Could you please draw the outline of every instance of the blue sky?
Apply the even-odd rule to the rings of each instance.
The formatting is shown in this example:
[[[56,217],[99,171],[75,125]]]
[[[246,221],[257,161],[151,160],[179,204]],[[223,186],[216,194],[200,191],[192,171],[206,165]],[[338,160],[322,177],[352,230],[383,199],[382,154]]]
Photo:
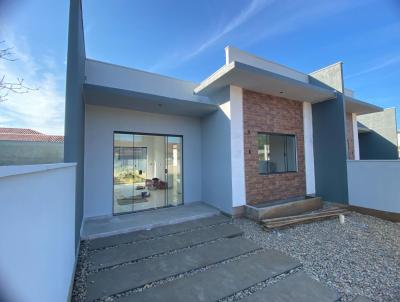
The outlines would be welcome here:
[[[400,0],[338,0],[334,1],[310,0],[305,1],[269,0],[216,1],[158,0],[135,1],[127,0],[83,0],[86,49],[87,57],[160,73],[188,80],[201,81],[224,64],[224,46],[232,45],[265,58],[307,73],[338,61],[343,61],[346,87],[355,90],[357,98],[386,107],[395,107],[400,111]],[[10,96],[8,101],[0,104],[0,126],[30,127],[51,133],[63,133],[63,126],[68,10],[68,1],[34,0],[2,0],[0,4],[0,40],[4,40],[14,48],[17,61],[1,63],[0,71],[10,77],[23,76],[27,84],[40,89],[29,94]]]

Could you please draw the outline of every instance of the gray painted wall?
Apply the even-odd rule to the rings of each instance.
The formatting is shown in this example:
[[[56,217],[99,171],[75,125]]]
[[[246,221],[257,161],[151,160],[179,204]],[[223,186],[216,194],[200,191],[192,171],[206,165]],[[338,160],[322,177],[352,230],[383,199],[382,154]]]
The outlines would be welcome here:
[[[342,74],[342,61],[337,63],[333,64],[321,69],[311,73],[309,79],[310,83],[316,85],[323,87],[328,87],[333,88],[338,91],[344,93],[344,86]]]
[[[183,167],[184,203],[202,201],[202,174],[204,170],[202,163],[202,138],[201,123],[199,118],[171,115],[167,115],[91,105],[86,105],[85,154],[85,185],[84,214],[85,218],[112,214],[113,190],[113,131],[120,131],[178,135],[183,135]]]
[[[203,200],[229,214],[232,214],[232,188],[231,165],[231,147],[230,120],[220,108],[219,110],[207,116],[202,118],[202,152],[203,183],[202,190]]]
[[[359,161],[348,161],[347,165],[348,169],[349,193],[349,203],[356,206],[397,213],[400,213],[400,189],[399,185],[400,165],[400,160],[361,160]]]
[[[360,158],[361,160],[365,159],[373,159],[377,160],[382,159],[398,159],[398,147],[397,135],[396,112],[395,108],[390,108],[380,112],[362,115],[357,117],[357,121],[365,127],[371,129],[371,132],[359,134]]]
[[[347,170],[346,162],[348,149],[347,146],[344,92],[343,72],[342,63],[338,62],[327,67],[321,69],[310,74],[310,82],[321,86],[326,85],[336,90],[337,94],[336,99],[326,101],[312,105],[313,129],[314,157],[316,191],[316,195],[321,196],[324,200],[333,202],[348,203]]]
[[[56,163],[63,162],[64,156],[64,144],[61,142],[40,142],[18,141],[0,141],[0,166],[5,165],[28,165],[37,164]]]
[[[347,172],[346,162],[347,158],[347,148],[345,122],[344,101],[343,95],[338,93],[337,99],[326,101],[312,105],[313,127],[314,152],[316,195],[321,196],[324,200],[333,202],[348,203]]]
[[[83,195],[84,187],[83,188],[84,173],[84,106],[82,90],[85,76],[85,51],[83,26],[81,0],[70,0],[68,44],[67,64],[66,87],[65,124],[64,151],[64,162],[77,162],[76,177],[76,209],[76,243],[78,244],[80,237],[80,230],[82,222],[83,212]]]

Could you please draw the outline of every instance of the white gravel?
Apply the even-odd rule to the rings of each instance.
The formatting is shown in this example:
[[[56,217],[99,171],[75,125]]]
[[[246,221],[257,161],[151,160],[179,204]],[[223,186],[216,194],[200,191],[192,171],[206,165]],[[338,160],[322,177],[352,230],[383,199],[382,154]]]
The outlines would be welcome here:
[[[245,237],[254,241],[263,247],[277,249],[301,261],[304,266],[304,271],[314,278],[337,290],[344,295],[342,301],[350,301],[358,295],[367,297],[373,301],[400,301],[400,224],[394,223],[369,216],[356,213],[352,213],[346,216],[345,224],[341,225],[337,219],[333,219],[295,226],[277,231],[266,231],[259,224],[247,219],[235,219],[234,224],[240,227],[245,233]]]

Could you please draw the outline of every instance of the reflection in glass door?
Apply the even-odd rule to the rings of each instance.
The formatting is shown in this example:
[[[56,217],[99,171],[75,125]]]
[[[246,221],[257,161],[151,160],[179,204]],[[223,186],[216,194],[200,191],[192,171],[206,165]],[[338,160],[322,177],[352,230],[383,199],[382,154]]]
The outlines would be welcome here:
[[[167,178],[168,186],[167,195],[168,205],[177,205],[182,204],[182,173],[181,169],[182,147],[182,137],[172,136],[166,137],[167,143]]]
[[[182,137],[176,136],[153,135],[129,133],[121,133],[115,132],[114,137],[114,200],[113,202],[114,214],[118,214],[168,206],[175,206],[183,203],[182,184]]]

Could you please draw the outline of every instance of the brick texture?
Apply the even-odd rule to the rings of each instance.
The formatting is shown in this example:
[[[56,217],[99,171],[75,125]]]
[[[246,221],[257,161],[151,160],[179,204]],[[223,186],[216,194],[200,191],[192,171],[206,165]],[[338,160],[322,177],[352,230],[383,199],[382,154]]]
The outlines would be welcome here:
[[[347,138],[348,154],[348,159],[353,160],[355,159],[354,148],[354,142],[353,125],[352,114],[350,113],[346,113],[346,127],[347,135],[346,133]]]
[[[306,192],[305,177],[304,142],[303,117],[303,107],[302,102],[295,101],[279,97],[243,90],[243,97],[244,140],[245,156],[245,175],[247,203],[252,204],[289,198],[299,196],[304,196]],[[264,132],[288,134],[292,134],[296,135],[297,145],[298,172],[264,175],[258,174],[258,157],[257,132]]]

